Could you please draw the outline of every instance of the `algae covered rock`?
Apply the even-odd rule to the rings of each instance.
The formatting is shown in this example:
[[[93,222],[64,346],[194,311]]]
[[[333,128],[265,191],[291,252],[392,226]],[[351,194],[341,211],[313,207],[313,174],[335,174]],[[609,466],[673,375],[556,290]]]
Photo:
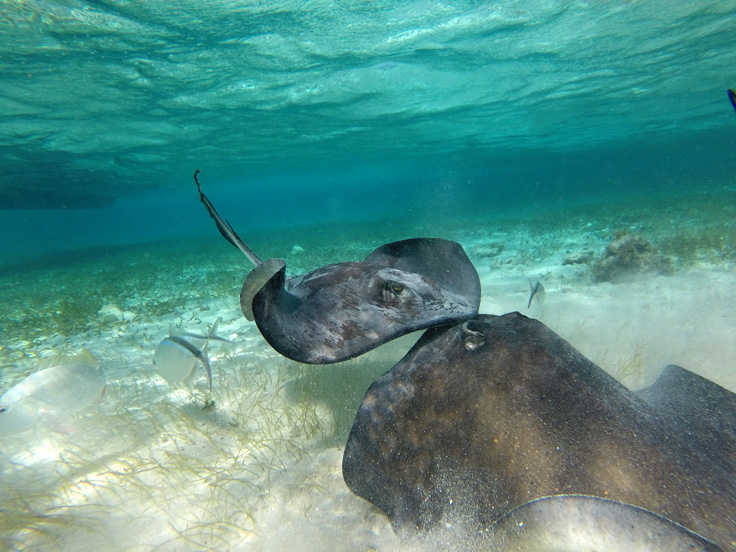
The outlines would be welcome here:
[[[592,265],[593,280],[598,281],[614,281],[641,273],[671,274],[674,269],[673,259],[661,253],[648,241],[637,234],[630,234],[623,232],[616,234],[613,240],[606,248],[601,258]]]

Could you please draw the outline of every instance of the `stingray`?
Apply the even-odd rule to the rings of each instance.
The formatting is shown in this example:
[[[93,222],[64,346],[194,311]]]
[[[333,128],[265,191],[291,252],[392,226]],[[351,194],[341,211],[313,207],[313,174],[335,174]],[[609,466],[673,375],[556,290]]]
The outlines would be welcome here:
[[[358,411],[343,457],[343,476],[350,490],[383,510],[399,532],[423,532],[446,526],[465,527],[468,535],[486,535],[490,540],[505,541],[511,527],[528,526],[533,520],[551,540],[554,524],[541,522],[554,506],[570,519],[575,511],[582,521],[572,525],[571,533],[604,519],[609,527],[619,527],[623,518],[631,519],[632,531],[644,531],[656,520],[686,540],[690,534],[731,550],[736,540],[736,460],[734,453],[734,394],[681,368],[670,365],[652,386],[638,393],[630,391],[538,321],[513,313],[499,317],[487,315],[450,327],[429,329],[400,362],[371,385]],[[570,495],[592,497],[580,514]],[[522,531],[518,550],[527,549]],[[660,542],[653,550],[671,550]]]
[[[376,249],[362,262],[344,262],[324,266],[302,276],[287,278],[285,260],[279,259],[261,260],[242,240],[227,221],[221,218],[209,200],[202,192],[196,171],[194,176],[200,198],[224,238],[242,252],[255,266],[245,280],[240,293],[241,310],[248,320],[255,321],[262,335],[277,352],[293,360],[313,364],[334,363],[358,356],[384,343],[413,331],[473,318],[477,315],[480,301],[480,284],[477,272],[460,245],[454,242],[436,238],[417,238],[386,244]]]

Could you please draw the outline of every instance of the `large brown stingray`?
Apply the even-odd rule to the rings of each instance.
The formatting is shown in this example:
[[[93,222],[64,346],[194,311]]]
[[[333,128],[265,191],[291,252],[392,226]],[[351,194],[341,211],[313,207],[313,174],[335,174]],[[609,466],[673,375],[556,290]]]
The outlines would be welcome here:
[[[421,238],[400,241],[380,246],[362,262],[344,262],[321,267],[305,275],[287,279],[285,261],[278,259],[261,260],[242,240],[227,221],[221,218],[208,198],[202,192],[196,171],[194,176],[201,201],[225,238],[245,255],[255,266],[245,280],[240,293],[241,310],[248,320],[255,321],[262,335],[277,352],[296,361],[313,364],[334,363],[358,356],[388,341],[417,330],[471,318],[477,316],[480,300],[480,284],[477,272],[460,245],[443,239]]]
[[[405,357],[371,386],[360,407],[344,452],[343,475],[350,490],[384,510],[397,530],[426,529],[460,520],[473,531],[484,531],[517,508],[541,498],[559,495],[582,495],[603,498],[645,509],[694,531],[730,551],[736,541],[736,460],[734,454],[733,422],[736,411],[733,394],[678,367],[668,367],[661,380],[639,395],[627,389],[538,321],[513,313],[501,317],[486,315],[449,328],[431,328]],[[691,396],[697,397],[692,407],[687,404]]]

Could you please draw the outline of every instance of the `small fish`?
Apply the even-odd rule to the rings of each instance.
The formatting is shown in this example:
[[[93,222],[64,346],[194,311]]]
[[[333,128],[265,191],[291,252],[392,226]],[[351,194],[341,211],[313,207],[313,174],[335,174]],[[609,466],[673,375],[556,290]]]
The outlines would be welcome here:
[[[42,424],[58,430],[66,425],[68,418],[85,408],[97,402],[104,395],[106,384],[104,373],[99,369],[100,364],[90,351],[84,349],[82,355],[44,359],[39,364],[40,369],[26,377],[0,397],[0,434],[16,433],[38,428]]]
[[[539,305],[543,304],[545,297],[545,290],[543,286],[539,280],[534,285],[529,279],[530,291],[530,296],[528,304],[529,309],[535,296]]]
[[[220,321],[218,317],[207,335],[182,331],[173,326],[169,326],[169,336],[158,345],[154,355],[154,362],[160,375],[170,383],[189,382],[193,376],[197,362],[201,362],[206,371],[210,390],[212,389],[212,373],[207,354],[209,340],[230,341],[217,335],[217,331]]]
[[[728,89],[727,91],[729,99],[731,103],[735,110],[736,110],[736,91],[733,90],[735,89]]]

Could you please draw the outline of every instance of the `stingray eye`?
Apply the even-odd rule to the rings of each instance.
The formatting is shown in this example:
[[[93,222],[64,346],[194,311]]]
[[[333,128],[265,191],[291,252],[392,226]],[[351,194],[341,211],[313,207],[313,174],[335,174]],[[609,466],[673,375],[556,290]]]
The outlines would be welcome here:
[[[3,414],[7,412],[7,407],[5,406],[0,406],[0,414]]]
[[[399,284],[391,283],[390,285],[389,283],[390,289],[392,293],[397,295],[402,293],[405,287]]]
[[[405,286],[396,282],[388,281],[383,284],[383,288],[382,293],[384,301],[391,301],[396,299],[400,297],[405,290]]]
[[[477,328],[472,319],[463,323],[462,330],[465,348],[470,351],[475,351],[485,345],[485,334]]]
[[[389,281],[385,283],[384,291],[387,296],[396,296],[401,295],[405,288],[403,285],[396,282]]]

